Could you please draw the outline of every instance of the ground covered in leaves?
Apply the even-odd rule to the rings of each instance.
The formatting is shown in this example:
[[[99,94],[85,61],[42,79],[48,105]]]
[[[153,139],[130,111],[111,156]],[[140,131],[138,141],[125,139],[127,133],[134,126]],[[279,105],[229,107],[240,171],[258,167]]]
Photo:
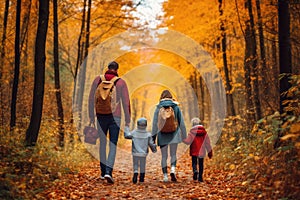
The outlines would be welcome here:
[[[248,193],[242,183],[242,177],[217,169],[213,166],[206,165],[203,184],[193,180],[189,163],[190,161],[189,157],[184,157],[179,163],[177,169],[177,174],[178,182],[172,182],[170,180],[166,183],[162,181],[162,174],[161,169],[158,168],[153,170],[149,173],[146,173],[145,182],[134,184],[132,182],[132,173],[123,171],[115,170],[113,175],[115,182],[113,185],[99,178],[99,166],[98,162],[93,162],[76,174],[68,174],[57,181],[54,186],[36,196],[39,200],[40,198],[55,199],[258,199],[255,195]]]

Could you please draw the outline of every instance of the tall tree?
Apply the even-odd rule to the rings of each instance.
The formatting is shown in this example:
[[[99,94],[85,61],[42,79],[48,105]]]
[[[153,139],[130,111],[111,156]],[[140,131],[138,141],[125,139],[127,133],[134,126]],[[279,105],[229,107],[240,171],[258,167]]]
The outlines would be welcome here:
[[[251,51],[252,45],[250,37],[251,37],[250,26],[248,21],[246,22],[245,37],[245,49],[244,68],[244,82],[246,94],[246,105],[247,109],[246,110],[248,124],[247,122],[248,129],[249,128],[252,126],[252,122],[255,120],[254,107],[252,99],[252,95],[251,76]]]
[[[78,49],[77,50],[77,59],[76,66],[74,74],[74,79],[76,80],[79,67],[81,65],[83,58],[83,51],[84,41],[83,41],[85,33],[85,29],[86,13],[86,4],[87,0],[84,0],[83,5],[82,14],[81,27],[79,36],[77,44]]]
[[[81,81],[76,81],[77,79],[79,68],[82,63],[83,59],[84,45],[85,28],[86,20],[86,8],[87,0],[84,0],[83,5],[82,14],[81,27],[79,37],[77,43],[77,48],[78,46],[77,53],[77,58],[75,70],[74,75],[74,83],[73,94],[81,92],[79,91],[81,90],[82,92],[81,85],[77,87],[77,83],[81,84],[83,82]],[[81,95],[75,95],[73,101],[73,105],[75,105],[74,110],[76,112],[78,112],[80,118],[81,114],[81,106],[80,106],[82,99]]]
[[[41,122],[43,105],[44,92],[45,76],[45,65],[46,57],[45,53],[46,45],[46,40],[48,27],[49,13],[49,0],[39,0],[39,12],[38,25],[35,44],[35,57],[34,62],[35,66],[34,81],[34,86],[33,97],[32,110],[30,122],[29,126],[26,132],[26,146],[34,146],[37,141]]]
[[[1,114],[1,124],[3,127],[4,123],[4,110],[3,105],[4,105],[3,101],[4,101],[3,97],[3,93],[2,78],[3,70],[5,55],[6,36],[7,28],[8,17],[9,9],[9,0],[6,0],[5,3],[4,15],[3,20],[3,29],[1,43],[1,47],[0,52],[1,50],[0,61],[0,84],[1,82],[0,89],[0,96]]]
[[[54,36],[53,41],[54,39],[54,50],[53,48],[54,54],[54,72],[55,86],[55,90],[57,106],[58,117],[59,125],[58,145],[61,147],[65,146],[64,145],[64,115],[62,101],[61,95],[60,78],[59,58],[59,53],[58,28],[58,19],[57,4],[57,0],[53,0],[53,20]]]
[[[284,103],[284,101],[288,100],[288,98],[286,94],[289,89],[292,86],[289,82],[289,78],[292,72],[291,54],[290,33],[290,22],[289,5],[287,1],[283,0],[278,0],[278,28],[279,50],[279,71],[280,75],[279,79],[280,101],[280,113],[282,114],[287,111],[284,109],[289,105]],[[281,131],[278,134],[278,138],[274,144],[275,148],[279,146],[280,146],[280,138],[282,135]]]
[[[27,2],[26,0],[27,6],[25,9],[23,17],[22,26],[20,34],[20,43],[21,41],[20,48],[23,55],[22,64],[23,62],[25,67],[27,66],[28,58],[28,49],[27,45],[28,41],[28,31],[30,24],[30,18],[31,12],[32,0],[28,0]]]
[[[286,104],[282,103],[287,99],[286,92],[291,86],[289,82],[289,76],[291,75],[292,71],[291,54],[290,33],[290,22],[289,5],[287,1],[283,0],[278,0],[278,28],[279,50],[279,66],[280,70],[279,72],[281,77],[280,78],[280,113],[283,114],[285,110]]]
[[[262,77],[266,77],[266,72],[267,68],[266,59],[265,44],[263,30],[263,26],[261,12],[260,0],[256,0],[256,5],[258,24],[259,40],[260,52],[260,56],[261,70],[261,74],[260,74]],[[266,78],[262,78],[262,85],[261,83],[263,89],[262,93],[265,94],[267,93],[267,85]]]
[[[84,90],[86,75],[86,70],[87,58],[89,50],[89,44],[90,30],[91,12],[92,4],[92,0],[88,0],[87,21],[86,19],[86,23],[85,37],[84,50],[84,55],[83,59],[85,59],[82,64],[82,65],[79,76],[80,83],[80,87],[78,87],[77,100],[76,104],[78,111],[80,121],[81,121],[82,111],[82,107]],[[81,126],[81,123],[80,122],[78,128],[82,127]]]
[[[259,120],[260,119],[262,115],[261,112],[261,108],[259,94],[258,75],[258,65],[257,58],[258,60],[257,49],[257,45],[255,33],[255,26],[253,13],[252,6],[252,2],[251,0],[247,0],[246,5],[249,14],[250,32],[249,31],[250,35],[251,45],[250,53],[251,51],[251,57],[250,55],[251,63],[251,69],[252,85],[253,86],[252,91],[252,99],[254,104],[255,110],[255,120]]]
[[[16,13],[16,24],[15,31],[16,29],[15,36],[15,61],[14,76],[12,92],[11,105],[11,112],[10,127],[11,129],[15,127],[16,123],[16,107],[17,101],[18,85],[19,81],[20,65],[20,30],[21,10],[21,0],[17,0]]]
[[[227,56],[226,47],[227,49],[226,38],[226,34],[224,22],[222,18],[223,16],[223,4],[222,0],[218,0],[219,4],[220,23],[221,39],[222,56],[223,60],[223,66],[225,75],[226,85],[226,96],[227,98],[229,115],[231,116],[235,116],[236,115],[233,100],[232,89],[231,80],[230,80],[228,67]]]

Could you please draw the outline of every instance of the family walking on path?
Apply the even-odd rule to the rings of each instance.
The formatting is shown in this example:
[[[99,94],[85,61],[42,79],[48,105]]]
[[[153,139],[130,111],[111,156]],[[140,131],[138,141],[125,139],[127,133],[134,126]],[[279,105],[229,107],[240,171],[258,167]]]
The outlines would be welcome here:
[[[124,138],[132,140],[132,150],[133,172],[132,182],[136,184],[139,176],[139,182],[144,182],[146,170],[146,158],[150,148],[153,153],[157,152],[157,145],[160,149],[161,153],[161,166],[164,183],[169,181],[167,161],[170,155],[170,177],[173,182],[177,182],[176,169],[178,144],[182,142],[190,146],[190,155],[192,158],[192,165],[193,179],[203,183],[203,163],[207,151],[209,158],[212,158],[212,149],[208,135],[199,118],[192,118],[192,127],[187,135],[184,119],[178,103],[172,96],[170,90],[164,90],[161,94],[153,116],[151,133],[147,131],[147,119],[143,117],[137,120],[137,127],[134,131],[130,132],[129,128],[131,115],[129,94],[126,82],[118,76],[119,64],[114,61],[108,64],[108,70],[103,74],[95,78],[91,87],[89,98],[89,113],[90,123],[95,123],[95,112],[98,123],[98,132],[100,140],[100,146],[99,150],[100,158],[100,179],[106,179],[108,183],[114,183],[113,172],[116,157],[117,145],[120,131],[121,117],[122,110],[125,118]],[[107,141],[107,134],[109,138],[109,150],[108,154],[106,153]]]

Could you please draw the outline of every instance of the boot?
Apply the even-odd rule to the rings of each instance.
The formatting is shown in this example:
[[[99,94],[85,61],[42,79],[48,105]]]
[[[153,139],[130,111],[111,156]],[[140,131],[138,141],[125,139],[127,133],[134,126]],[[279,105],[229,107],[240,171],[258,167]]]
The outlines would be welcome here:
[[[132,181],[135,185],[137,182],[138,173],[134,173],[132,180]]]
[[[198,176],[198,171],[194,171],[193,174],[193,180],[197,180]]]
[[[144,182],[145,173],[140,173],[139,182]]]

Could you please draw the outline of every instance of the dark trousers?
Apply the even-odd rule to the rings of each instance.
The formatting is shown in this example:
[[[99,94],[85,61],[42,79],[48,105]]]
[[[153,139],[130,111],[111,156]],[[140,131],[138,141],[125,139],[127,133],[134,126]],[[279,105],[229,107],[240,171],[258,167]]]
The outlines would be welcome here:
[[[119,138],[120,125],[120,121],[121,121],[119,117],[113,117],[113,115],[97,115],[97,118],[100,126],[99,130],[100,138],[100,146],[99,150],[100,158],[100,164],[101,174],[103,177],[106,173],[112,175],[112,172],[114,165],[116,155],[118,138]],[[106,153],[107,139],[107,135],[109,132],[109,150],[108,157]]]
[[[146,157],[133,156],[133,169],[134,173],[138,173],[138,169],[140,168],[140,173],[145,173],[146,165]]]
[[[204,165],[204,158],[200,158],[196,156],[192,156],[192,163],[193,173],[198,172],[199,172],[199,173],[198,180],[201,181],[203,180],[202,175],[203,177]],[[197,169],[197,164],[199,167],[199,171]]]
[[[160,147],[161,151],[162,158],[161,163],[161,165],[163,173],[167,173],[167,165],[168,151],[168,147],[170,147],[171,166],[177,167],[176,166],[177,156],[176,158],[177,148],[178,144],[176,143],[174,144],[164,145]]]

